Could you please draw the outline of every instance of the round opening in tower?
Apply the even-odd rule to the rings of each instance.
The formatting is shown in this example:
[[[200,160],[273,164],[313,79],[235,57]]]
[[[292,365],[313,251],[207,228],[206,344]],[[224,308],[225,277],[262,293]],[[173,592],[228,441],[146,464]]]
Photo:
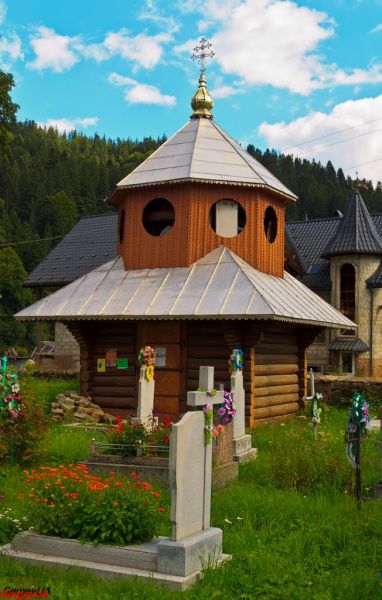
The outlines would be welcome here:
[[[142,223],[145,229],[150,235],[157,236],[162,236],[168,233],[173,227],[175,220],[175,213],[173,205],[167,200],[163,198],[157,198],[150,201],[143,210],[142,219]]]
[[[209,223],[214,232],[218,235],[225,238],[231,238],[236,236],[243,231],[246,224],[246,215],[245,211],[241,205],[232,199],[221,199],[212,205],[209,212]]]
[[[277,234],[278,222],[276,212],[272,206],[268,206],[265,211],[264,220],[264,230],[266,238],[269,243],[273,243],[275,241]]]

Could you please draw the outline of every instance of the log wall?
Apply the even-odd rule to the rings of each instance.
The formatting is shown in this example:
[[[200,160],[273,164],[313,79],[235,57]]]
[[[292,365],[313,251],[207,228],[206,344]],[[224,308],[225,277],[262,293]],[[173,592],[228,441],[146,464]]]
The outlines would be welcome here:
[[[77,325],[68,324],[71,330],[79,342],[81,350],[81,365],[80,374],[82,395],[91,395],[93,401],[112,414],[128,415],[135,413],[137,401],[136,396],[137,384],[136,380],[137,376],[136,324],[132,322],[94,322]],[[129,363],[128,369],[119,369],[112,367],[107,367],[104,373],[97,373],[97,358],[106,358],[106,349],[117,349],[118,358],[127,358]]]

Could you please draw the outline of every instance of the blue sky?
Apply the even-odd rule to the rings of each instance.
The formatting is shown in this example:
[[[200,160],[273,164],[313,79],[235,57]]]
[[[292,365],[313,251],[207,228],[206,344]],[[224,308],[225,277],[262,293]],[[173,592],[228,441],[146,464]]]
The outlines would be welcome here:
[[[243,144],[252,143],[262,148],[272,147],[325,162],[329,159],[350,174],[382,181],[382,0],[211,0],[207,3],[199,0],[140,0],[66,0],[62,2],[47,0],[0,0],[0,67],[13,73],[16,81],[14,98],[20,105],[19,118],[34,120],[43,125],[55,125],[59,130],[75,128],[89,134],[97,133],[115,138],[171,135],[188,120],[190,112],[190,99],[196,88],[199,68],[188,59],[195,44],[203,34],[211,40],[216,55],[207,70],[208,85],[215,101],[214,115],[217,122]]]

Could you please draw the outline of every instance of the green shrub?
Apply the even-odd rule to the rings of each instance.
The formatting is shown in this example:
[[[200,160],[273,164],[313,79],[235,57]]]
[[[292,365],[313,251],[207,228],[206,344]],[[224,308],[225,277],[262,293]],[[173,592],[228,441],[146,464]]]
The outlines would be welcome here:
[[[26,492],[22,495],[24,500],[26,513],[30,524],[38,533],[68,538],[78,539],[82,541],[123,545],[148,540],[157,534],[159,525],[158,512],[165,512],[159,503],[160,494],[146,482],[142,481],[133,473],[130,478],[123,477],[117,478],[115,472],[106,477],[89,476],[86,465],[75,466],[71,464],[67,466],[61,465],[57,468],[42,467],[38,470],[25,471]]]
[[[27,528],[27,523],[26,525],[27,518],[17,519],[11,507],[0,507],[0,545],[8,543],[14,538],[16,534],[23,530]]]

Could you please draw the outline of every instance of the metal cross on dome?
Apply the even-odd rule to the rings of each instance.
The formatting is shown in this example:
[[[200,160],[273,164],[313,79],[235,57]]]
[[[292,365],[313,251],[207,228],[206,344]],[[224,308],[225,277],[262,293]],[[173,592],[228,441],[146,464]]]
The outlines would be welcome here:
[[[206,58],[211,58],[212,59],[215,54],[211,49],[212,45],[206,38],[202,37],[199,42],[200,43],[193,48],[194,52],[190,58],[194,61],[198,61],[201,67],[201,71],[203,74],[206,70]]]

